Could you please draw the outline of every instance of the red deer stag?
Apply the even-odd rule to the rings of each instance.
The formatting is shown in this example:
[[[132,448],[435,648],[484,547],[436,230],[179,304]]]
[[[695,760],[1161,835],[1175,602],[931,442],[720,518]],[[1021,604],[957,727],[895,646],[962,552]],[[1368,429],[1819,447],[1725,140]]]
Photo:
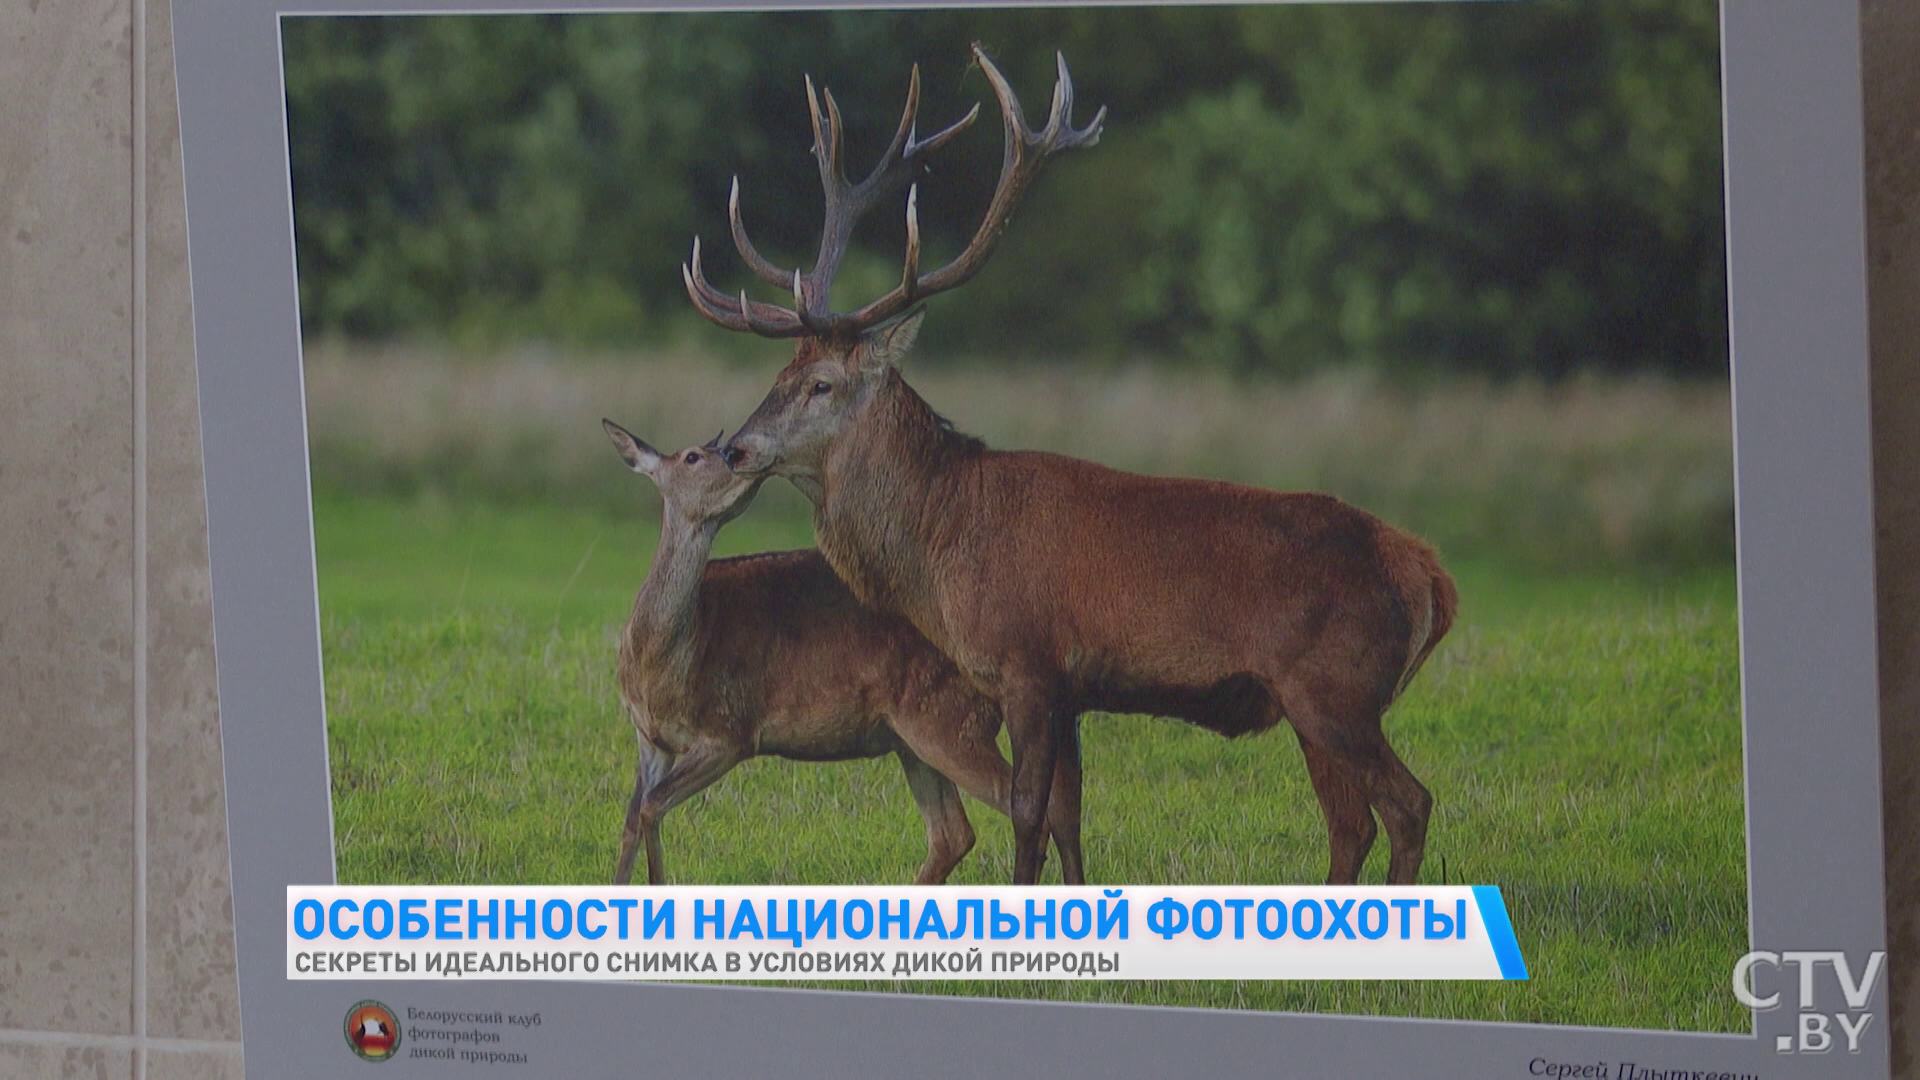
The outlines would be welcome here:
[[[1047,123],[1032,131],[1007,81],[976,45],[973,53],[1000,103],[1005,137],[1002,171],[984,218],[969,244],[949,265],[922,275],[914,188],[908,188],[905,268],[898,287],[847,315],[828,311],[828,288],[856,215],[913,179],[923,150],[951,137],[952,128],[924,144],[912,141],[917,75],[895,140],[867,180],[850,186],[841,173],[842,122],[830,94],[824,119],[808,85],[819,169],[826,195],[826,227],[813,274],[784,274],[754,251],[741,224],[736,189],[730,216],[735,242],[751,270],[793,288],[793,309],[725,295],[707,283],[696,257],[682,272],[695,307],[721,327],[799,341],[791,361],[725,450],[726,462],[742,477],[786,476],[813,501],[816,538],[827,561],[865,605],[903,614],[1000,707],[1012,742],[1015,884],[1034,883],[1045,855],[1043,823],[1050,820],[1067,882],[1083,880],[1076,841],[1080,792],[1078,715],[1089,710],[1174,716],[1232,738],[1291,722],[1328,824],[1331,883],[1355,883],[1382,818],[1390,840],[1389,883],[1416,881],[1433,799],[1383,737],[1382,717],[1446,633],[1456,610],[1456,588],[1427,543],[1329,495],[1277,492],[1207,480],[1145,477],[1050,453],[994,451],[953,429],[904,380],[898,368],[922,324],[921,300],[971,279],[993,252],[1015,204],[1050,155],[1096,142],[1105,110],[1077,131],[1070,123],[1073,89],[1062,57]]]
[[[627,466],[653,480],[663,495],[662,538],[619,645],[620,695],[639,736],[639,762],[614,882],[628,884],[639,844],[645,842],[649,883],[665,882],[659,827],[662,816],[751,756],[771,755],[812,762],[897,755],[926,825],[928,852],[915,883],[940,884],[973,846],[974,835],[954,783],[1003,813],[1009,812],[1011,770],[996,745],[998,711],[903,619],[861,607],[815,550],[708,560],[716,533],[749,506],[763,479],[736,475],[722,463],[717,440],[666,458],[610,420],[602,423]]]

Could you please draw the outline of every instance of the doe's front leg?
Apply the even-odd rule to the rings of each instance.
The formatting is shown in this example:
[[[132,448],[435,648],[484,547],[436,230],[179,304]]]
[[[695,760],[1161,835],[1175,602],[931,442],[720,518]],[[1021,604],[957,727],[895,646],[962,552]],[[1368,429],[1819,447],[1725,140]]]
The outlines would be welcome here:
[[[714,742],[702,742],[695,744],[674,760],[663,776],[641,796],[636,813],[630,814],[631,827],[637,831],[646,848],[649,885],[665,885],[664,858],[659,836],[659,823],[668,811],[721,778],[741,760],[743,755],[730,746]],[[631,854],[622,859],[630,865]]]
[[[903,745],[896,751],[926,827],[928,852],[915,881],[916,885],[936,885],[945,883],[952,871],[974,846],[975,836],[955,783]]]
[[[640,825],[641,811],[647,792],[657,785],[674,763],[674,755],[660,749],[636,731],[639,753],[633,790],[625,814],[621,847],[614,880],[615,885],[626,885],[630,883],[633,866],[642,837]]]

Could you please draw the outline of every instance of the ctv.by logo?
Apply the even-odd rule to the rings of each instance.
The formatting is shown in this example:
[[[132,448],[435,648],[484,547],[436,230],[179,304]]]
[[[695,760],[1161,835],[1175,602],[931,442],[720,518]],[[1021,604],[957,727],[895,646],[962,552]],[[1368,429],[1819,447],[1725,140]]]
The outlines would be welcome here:
[[[1780,1053],[1825,1053],[1834,1047],[1833,1026],[1837,1025],[1844,1037],[1848,1053],[1859,1053],[1859,1039],[1874,1016],[1864,1010],[1884,966],[1885,952],[1870,952],[1864,971],[1856,978],[1847,954],[1835,951],[1755,951],[1742,956],[1733,969],[1732,985],[1735,996],[1744,1005],[1757,1012],[1772,1010],[1781,1004],[1778,990],[1761,997],[1754,989],[1754,969],[1759,966],[1795,966],[1798,970],[1799,1008],[1796,1033],[1776,1036],[1776,1050]],[[1822,1011],[1816,990],[1816,974],[1823,965],[1830,966],[1848,1010],[1829,1014]]]

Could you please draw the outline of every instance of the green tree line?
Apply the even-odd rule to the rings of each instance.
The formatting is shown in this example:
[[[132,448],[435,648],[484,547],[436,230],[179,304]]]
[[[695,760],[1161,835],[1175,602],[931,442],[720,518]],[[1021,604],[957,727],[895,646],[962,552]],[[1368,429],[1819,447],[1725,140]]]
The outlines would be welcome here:
[[[703,237],[708,273],[724,290],[755,285],[727,242],[726,193],[737,174],[746,222],[762,250],[785,265],[811,265],[821,206],[801,78],[832,88],[847,117],[849,173],[868,169],[897,123],[911,63],[921,65],[923,134],[981,104],[981,120],[938,156],[918,195],[927,267],[959,252],[983,208],[1001,158],[998,110],[966,47],[978,40],[1013,82],[1031,116],[1044,118],[1056,48],[1073,69],[1079,122],[1108,107],[1102,142],[1049,166],[986,272],[938,305],[923,351],[950,356],[1136,358],[1292,374],[1339,364],[1500,376],[1602,370],[1717,376],[1727,370],[1716,0],[1543,0],[1528,3],[312,18],[285,21],[285,68],[303,327],[310,336],[444,341],[479,348],[534,342],[577,348],[642,347],[692,340],[712,349],[738,347],[691,312],[679,275],[694,234]],[[866,222],[835,291],[842,306],[876,295],[898,280],[904,229],[899,205]]]

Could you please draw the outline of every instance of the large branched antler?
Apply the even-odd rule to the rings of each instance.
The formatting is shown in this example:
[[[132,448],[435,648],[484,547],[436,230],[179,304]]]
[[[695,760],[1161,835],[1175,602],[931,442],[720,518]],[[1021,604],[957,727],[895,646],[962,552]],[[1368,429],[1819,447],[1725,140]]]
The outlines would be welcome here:
[[[873,171],[859,185],[848,183],[843,170],[843,120],[831,90],[817,94],[809,76],[806,87],[816,158],[826,199],[826,212],[819,254],[812,272],[784,271],[760,254],[747,236],[740,212],[739,185],[736,176],[729,199],[729,225],[737,248],[751,270],[765,281],[793,291],[796,306],[791,309],[727,296],[707,282],[701,265],[699,241],[696,237],[690,265],[683,265],[683,278],[697,309],[721,326],[776,337],[831,333],[836,319],[827,309],[831,283],[843,259],[855,223],[882,198],[924,171],[926,158],[972,124],[978,113],[977,106],[958,122],[925,140],[915,138],[920,82],[917,64],[912,71],[906,105],[894,138]]]
[[[842,168],[843,127],[839,108],[829,90],[817,95],[809,77],[806,84],[816,155],[826,199],[820,251],[811,273],[783,270],[761,255],[749,240],[741,218],[738,179],[733,184],[729,201],[729,224],[736,247],[752,272],[770,284],[793,290],[793,309],[724,294],[706,280],[696,237],[690,262],[681,268],[688,293],[699,312],[722,327],[777,338],[815,336],[847,340],[901,313],[920,299],[965,283],[981,269],[999,242],[1014,208],[1047,158],[1057,152],[1096,144],[1106,111],[1103,106],[1087,126],[1076,131],[1070,121],[1074,93],[1064,57],[1056,53],[1058,74],[1047,124],[1037,132],[1028,128],[1017,96],[977,43],[972,50],[992,86],[1004,117],[1005,143],[1001,173],[987,212],[966,249],[949,264],[924,276],[919,273],[920,243],[916,179],[931,154],[971,125],[978,115],[978,105],[959,121],[924,141],[915,138],[920,86],[918,66],[913,67],[905,110],[894,138],[875,169],[860,184],[848,184]],[[877,203],[907,184],[905,264],[900,284],[880,298],[848,314],[832,314],[828,306],[832,280],[843,260],[855,223]]]

